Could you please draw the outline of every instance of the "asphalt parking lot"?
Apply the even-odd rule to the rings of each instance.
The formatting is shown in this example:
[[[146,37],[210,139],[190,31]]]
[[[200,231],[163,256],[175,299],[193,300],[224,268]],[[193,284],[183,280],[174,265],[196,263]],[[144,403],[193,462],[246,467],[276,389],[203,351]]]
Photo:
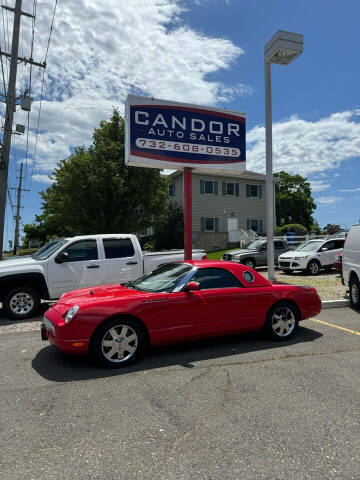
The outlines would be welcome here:
[[[1,477],[7,480],[20,479],[175,479],[179,480],[206,479],[360,479],[360,437],[359,433],[360,393],[360,314],[348,308],[326,310],[313,320],[303,322],[296,338],[288,343],[272,343],[257,334],[180,345],[154,350],[131,368],[113,371],[97,368],[86,358],[65,356],[41,340],[36,321],[13,324],[4,320],[0,326],[1,396]]]

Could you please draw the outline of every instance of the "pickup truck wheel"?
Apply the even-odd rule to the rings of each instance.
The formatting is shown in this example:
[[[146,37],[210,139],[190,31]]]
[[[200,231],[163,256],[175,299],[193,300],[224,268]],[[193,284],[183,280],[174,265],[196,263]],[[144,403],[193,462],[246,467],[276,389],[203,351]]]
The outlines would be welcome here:
[[[244,265],[250,268],[255,269],[256,265],[255,260],[251,258],[244,260]]]
[[[356,309],[360,309],[360,283],[358,279],[354,277],[350,280],[349,284],[350,292],[350,304],[352,308]]]
[[[105,322],[96,332],[92,340],[91,353],[95,360],[99,363],[109,368],[113,368],[124,367],[136,361],[136,360],[143,348],[144,344],[144,336],[141,328],[138,323],[132,319],[122,318],[115,319]]]
[[[20,319],[25,319],[34,316],[39,309],[40,303],[40,297],[37,291],[30,287],[24,286],[14,288],[8,291],[5,296],[3,302],[3,307],[5,314],[13,318]]]
[[[307,266],[307,273],[310,275],[316,275],[319,273],[320,269],[320,265],[318,261],[316,260],[311,260]]]

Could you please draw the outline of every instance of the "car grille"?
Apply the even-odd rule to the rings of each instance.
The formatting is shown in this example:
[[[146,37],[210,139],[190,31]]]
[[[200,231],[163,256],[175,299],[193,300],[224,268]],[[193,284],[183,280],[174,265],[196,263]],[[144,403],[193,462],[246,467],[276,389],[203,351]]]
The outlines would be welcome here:
[[[281,261],[280,260],[279,265],[284,267],[288,267],[290,266],[290,262],[287,262]]]
[[[49,331],[51,331],[55,336],[55,328],[51,321],[45,316],[43,318],[43,322],[45,326],[45,328]]]
[[[233,255],[231,254],[224,254],[222,258],[224,260],[229,261],[233,260]]]

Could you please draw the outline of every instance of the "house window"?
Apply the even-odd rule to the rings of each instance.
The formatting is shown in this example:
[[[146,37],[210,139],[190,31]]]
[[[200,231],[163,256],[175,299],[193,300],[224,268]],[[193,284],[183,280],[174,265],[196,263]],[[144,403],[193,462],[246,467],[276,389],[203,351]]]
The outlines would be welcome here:
[[[201,217],[201,231],[216,232],[218,232],[218,218],[216,217]]]
[[[203,194],[209,194],[218,195],[218,181],[206,180],[200,180],[200,193]]]
[[[247,184],[246,187],[246,197],[251,198],[262,198],[262,185],[255,185]]]
[[[263,220],[255,219],[247,219],[247,230],[251,230],[257,233],[262,233],[263,231]]]
[[[175,184],[173,183],[169,185],[169,196],[171,197],[175,197]]]
[[[225,196],[239,196],[239,185],[238,183],[230,182],[222,182],[222,195]]]

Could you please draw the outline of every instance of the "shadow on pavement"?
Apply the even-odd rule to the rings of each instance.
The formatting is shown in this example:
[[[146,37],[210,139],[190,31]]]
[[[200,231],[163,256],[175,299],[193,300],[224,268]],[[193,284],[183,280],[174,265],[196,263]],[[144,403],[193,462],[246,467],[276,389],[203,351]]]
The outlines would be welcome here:
[[[290,342],[276,342],[266,340],[260,333],[256,333],[191,342],[156,348],[151,350],[131,366],[117,369],[110,369],[102,368],[93,363],[89,356],[74,356],[66,355],[49,345],[39,351],[32,362],[33,369],[47,380],[58,382],[70,382],[115,376],[167,367],[180,366],[187,368],[194,368],[193,362],[222,358],[252,352],[270,350],[276,351],[284,349],[289,346],[301,343],[314,341],[322,337],[322,333],[300,326],[297,334]],[[241,356],[237,359],[241,364]]]

